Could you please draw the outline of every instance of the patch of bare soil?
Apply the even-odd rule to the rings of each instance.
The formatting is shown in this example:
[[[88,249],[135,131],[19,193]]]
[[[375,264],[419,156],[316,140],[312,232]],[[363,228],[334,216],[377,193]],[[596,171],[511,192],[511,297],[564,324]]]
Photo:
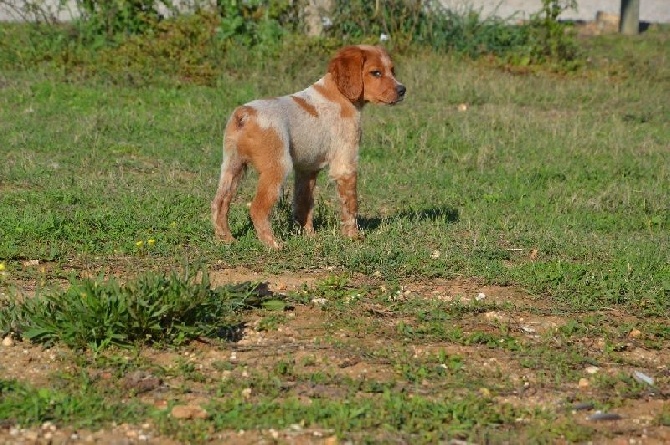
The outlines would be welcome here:
[[[587,335],[573,339],[586,356],[598,357],[598,364],[567,370],[582,376],[578,381],[565,381],[542,368],[542,358],[530,357],[526,352],[477,344],[468,345],[445,342],[415,344],[390,340],[385,332],[397,323],[392,314],[361,302],[361,315],[374,321],[366,328],[339,329],[333,315],[316,304],[295,306],[274,328],[263,327],[261,315],[250,316],[238,341],[226,343],[201,341],[177,350],[143,349],[140,359],[148,365],[141,371],[130,371],[117,382],[106,369],[90,369],[91,378],[103,384],[107,378],[110,385],[124,385],[132,396],[161,410],[175,405],[184,407],[183,423],[198,418],[202,406],[218,396],[211,393],[212,384],[219,382],[234,382],[252,402],[255,396],[250,382],[257,371],[272,370],[281,363],[290,363],[295,374],[316,372],[374,382],[402,381],[391,359],[367,352],[386,348],[418,361],[440,353],[461,358],[468,375],[486,383],[476,391],[485,396],[495,394],[494,400],[511,405],[549,410],[559,418],[595,429],[594,443],[633,444],[670,444],[670,428],[656,422],[670,393],[657,383],[631,397],[621,396],[622,388],[612,387],[611,418],[599,420],[596,408],[579,401],[603,399],[601,382],[638,371],[666,383],[670,374],[670,352],[666,349],[649,349],[637,338],[629,338],[612,351],[602,338]],[[473,280],[437,280],[402,283],[401,298],[467,302],[474,300],[496,303],[496,309],[471,315],[459,325],[465,331],[483,331],[503,324],[512,336],[533,344],[555,339],[557,350],[562,340],[554,333],[569,320],[550,311],[548,302],[532,297],[518,288],[481,285]],[[67,425],[48,424],[26,429],[0,420],[0,444],[39,443],[96,443],[101,444],[178,443],[160,435],[149,419],[138,419],[135,425],[114,425],[99,431],[75,430]],[[0,377],[28,382],[38,387],[49,387],[53,374],[73,368],[71,352],[59,347],[45,349],[15,339],[0,346]],[[221,431],[212,433],[210,443],[243,444],[272,443],[305,444],[338,444],[333,431],[295,426],[278,430],[246,431]],[[271,291],[281,293],[300,290],[328,276],[329,272],[287,273],[269,276],[240,268],[211,271],[213,286],[244,281],[266,281]],[[307,405],[316,398],[345,398],[348,390],[331,383],[288,382],[285,389]],[[354,285],[376,286],[374,279],[356,275],[352,280]],[[431,392],[431,382],[420,382],[419,391]],[[504,392],[496,388],[496,381],[508,382]]]
[[[267,283],[271,291],[280,293],[290,291],[295,291],[300,289],[304,286],[311,286],[316,282],[328,276],[328,273],[321,271],[294,273],[284,273],[273,275],[269,275],[249,270],[249,269],[239,267],[235,268],[227,268],[219,270],[213,270],[209,273],[212,286],[218,286],[249,281],[254,282],[263,282]]]

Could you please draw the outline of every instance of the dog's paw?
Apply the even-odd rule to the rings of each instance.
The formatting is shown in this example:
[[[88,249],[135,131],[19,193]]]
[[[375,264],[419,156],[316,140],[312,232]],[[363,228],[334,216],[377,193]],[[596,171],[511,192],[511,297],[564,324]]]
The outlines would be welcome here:
[[[216,239],[222,242],[229,244],[235,242],[236,240],[232,235],[230,232],[226,232],[217,230],[216,229],[215,234]]]
[[[364,235],[357,227],[353,226],[343,226],[342,229],[342,235],[352,240],[362,240],[364,239]]]

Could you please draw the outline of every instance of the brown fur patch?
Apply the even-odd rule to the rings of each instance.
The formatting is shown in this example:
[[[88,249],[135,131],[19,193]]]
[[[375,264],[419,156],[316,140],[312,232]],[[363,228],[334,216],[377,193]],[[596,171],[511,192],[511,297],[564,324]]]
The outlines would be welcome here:
[[[319,114],[315,107],[303,98],[295,96],[291,96],[292,100],[297,103],[300,107],[310,115],[314,117],[318,117],[320,115]]]
[[[257,111],[253,108],[249,106],[244,105],[239,107],[234,111],[234,115],[233,120],[237,129],[241,129],[245,124],[248,119],[257,116]]]
[[[363,89],[363,80],[362,71],[365,54],[363,50],[355,46],[342,48],[330,62],[328,67],[328,71],[331,75],[340,92],[351,101],[354,103],[358,102],[362,99]]]
[[[326,75],[325,80],[325,85],[317,84],[319,83],[313,85],[314,89],[320,94],[332,102],[340,104],[340,116],[343,118],[350,118],[355,116],[356,112],[356,107],[345,97],[341,94],[330,75]]]
[[[282,158],[284,150],[282,139],[274,128],[261,128],[254,117],[249,118],[244,125],[244,129],[240,130],[236,142],[237,152],[246,162],[250,162],[259,173],[259,179],[255,196],[252,202],[250,211],[253,223],[258,235],[259,239],[269,247],[277,248],[281,245],[275,240],[270,223],[270,214],[279,197],[281,186],[288,173],[287,168],[277,161]]]

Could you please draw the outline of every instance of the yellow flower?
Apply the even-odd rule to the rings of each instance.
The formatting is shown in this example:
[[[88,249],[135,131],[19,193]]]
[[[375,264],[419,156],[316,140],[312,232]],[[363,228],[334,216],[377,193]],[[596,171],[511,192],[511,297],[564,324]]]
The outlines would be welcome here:
[[[149,246],[153,246],[155,243],[155,239],[149,239],[148,238],[147,243]]]
[[[4,271],[6,267],[4,262],[0,262],[0,271]]]
[[[135,244],[137,247],[142,247],[144,243],[142,240],[137,241]]]

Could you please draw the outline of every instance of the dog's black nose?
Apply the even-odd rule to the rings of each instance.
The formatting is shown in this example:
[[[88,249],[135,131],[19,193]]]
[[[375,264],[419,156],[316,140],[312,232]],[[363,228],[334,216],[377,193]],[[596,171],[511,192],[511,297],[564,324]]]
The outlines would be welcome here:
[[[406,92],[406,88],[404,85],[400,84],[396,87],[397,94],[401,97],[405,97],[404,96]]]

